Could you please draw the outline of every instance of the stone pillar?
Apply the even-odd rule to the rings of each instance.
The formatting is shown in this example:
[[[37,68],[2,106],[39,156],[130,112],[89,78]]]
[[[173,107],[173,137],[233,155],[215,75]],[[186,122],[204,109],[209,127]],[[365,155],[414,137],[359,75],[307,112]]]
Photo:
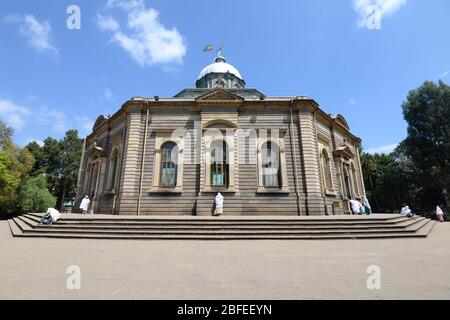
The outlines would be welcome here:
[[[130,110],[127,119],[127,130],[125,138],[123,152],[124,152],[120,181],[121,180],[116,212],[121,215],[137,215],[137,204],[139,192],[140,172],[142,145],[141,147],[142,123],[142,115],[139,107],[135,107]]]
[[[308,215],[324,215],[325,211],[322,194],[320,178],[317,144],[315,138],[313,109],[308,107],[299,109],[300,146],[300,151],[302,155],[302,160],[304,179],[305,194],[304,196],[306,200],[306,210]]]

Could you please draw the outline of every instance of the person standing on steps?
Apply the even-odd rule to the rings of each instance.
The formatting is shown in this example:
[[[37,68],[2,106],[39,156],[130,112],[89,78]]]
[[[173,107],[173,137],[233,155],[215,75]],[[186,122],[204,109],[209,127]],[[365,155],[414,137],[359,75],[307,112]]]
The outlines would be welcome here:
[[[224,198],[221,194],[220,191],[215,198],[215,208],[214,215],[217,216],[221,216],[223,213],[223,206]]]
[[[86,214],[89,208],[90,200],[87,194],[83,200],[82,200],[80,205],[80,209],[83,214]]]
[[[372,210],[369,202],[366,196],[364,196],[362,200],[362,203],[364,207],[364,212],[368,215],[372,214]]]
[[[444,213],[440,207],[438,205],[436,208],[436,216],[438,221],[443,222],[444,222]]]

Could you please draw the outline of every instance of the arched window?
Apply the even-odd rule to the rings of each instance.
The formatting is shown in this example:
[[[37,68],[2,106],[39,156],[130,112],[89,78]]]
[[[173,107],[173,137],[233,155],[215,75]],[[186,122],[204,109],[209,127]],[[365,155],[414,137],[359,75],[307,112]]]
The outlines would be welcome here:
[[[111,158],[110,167],[111,172],[110,181],[110,190],[112,190],[116,187],[117,173],[118,168],[119,152],[117,148],[113,151]]]
[[[211,143],[211,164],[210,162],[211,170],[211,184],[213,188],[227,188],[229,184],[229,175],[228,152],[227,143],[223,140],[217,140]]]
[[[280,156],[279,149],[277,144],[270,141],[267,141],[262,145],[261,150],[261,157],[262,173],[263,183],[264,187],[279,188],[281,184],[280,173]]]
[[[176,143],[172,142],[168,142],[163,144],[161,148],[161,152],[160,175],[160,183],[162,187],[174,187],[177,185],[177,181],[178,163],[177,165],[178,157],[178,147]]]
[[[323,177],[325,188],[328,192],[329,191],[333,190],[333,188],[331,170],[329,157],[327,152],[325,149],[322,151],[321,158],[321,162],[322,170],[324,178]]]

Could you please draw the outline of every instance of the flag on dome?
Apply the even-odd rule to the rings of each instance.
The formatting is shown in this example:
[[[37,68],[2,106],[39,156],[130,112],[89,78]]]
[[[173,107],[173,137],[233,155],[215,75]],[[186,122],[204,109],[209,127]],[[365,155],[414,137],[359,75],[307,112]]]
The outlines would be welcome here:
[[[210,44],[206,46],[205,47],[203,50],[204,52],[208,52],[213,51],[214,47],[213,49],[213,45]]]

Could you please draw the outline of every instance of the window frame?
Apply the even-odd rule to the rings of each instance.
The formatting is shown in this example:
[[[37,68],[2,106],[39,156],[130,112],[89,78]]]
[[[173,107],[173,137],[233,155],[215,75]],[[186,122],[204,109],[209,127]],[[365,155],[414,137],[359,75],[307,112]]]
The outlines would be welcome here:
[[[182,193],[183,189],[182,188],[184,160],[184,139],[180,137],[176,139],[170,137],[170,134],[166,135],[160,132],[161,133],[156,132],[153,165],[153,178],[152,185],[148,191],[151,193]],[[161,186],[161,167],[162,147],[168,143],[174,143],[178,148],[177,170],[176,185],[174,186]]]
[[[325,146],[320,149],[319,159],[321,178],[321,179],[323,186],[323,191],[325,195],[335,195],[335,187],[333,177],[332,163],[329,150]],[[327,160],[327,168],[329,173],[329,177],[331,185],[329,187],[327,184],[326,170],[325,169],[323,160],[324,156]]]
[[[258,137],[257,152],[257,162],[258,182],[256,193],[290,193],[289,188],[287,174],[287,164],[286,160],[284,138],[284,134],[282,134],[278,137],[268,136],[263,137],[261,136]],[[263,171],[262,146],[269,142],[278,146],[278,155],[280,164],[278,173],[279,185],[278,187],[270,187],[264,186],[264,182]]]

